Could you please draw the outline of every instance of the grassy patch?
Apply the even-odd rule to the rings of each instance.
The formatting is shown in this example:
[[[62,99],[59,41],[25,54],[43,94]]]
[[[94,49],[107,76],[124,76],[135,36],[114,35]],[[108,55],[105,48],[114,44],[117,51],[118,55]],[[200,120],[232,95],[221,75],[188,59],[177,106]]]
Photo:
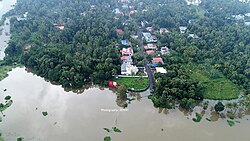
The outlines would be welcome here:
[[[147,78],[119,78],[114,80],[117,82],[118,82],[119,85],[124,85],[129,89],[137,90],[137,91],[146,89],[147,87],[148,89],[149,83],[149,79]]]
[[[187,66],[190,70],[190,77],[197,80],[205,87],[204,94],[204,98],[210,99],[221,100],[228,100],[238,98],[238,96],[240,93],[240,88],[228,79],[221,73],[217,70],[211,67],[212,66],[208,66],[196,65],[192,64],[188,66]]]

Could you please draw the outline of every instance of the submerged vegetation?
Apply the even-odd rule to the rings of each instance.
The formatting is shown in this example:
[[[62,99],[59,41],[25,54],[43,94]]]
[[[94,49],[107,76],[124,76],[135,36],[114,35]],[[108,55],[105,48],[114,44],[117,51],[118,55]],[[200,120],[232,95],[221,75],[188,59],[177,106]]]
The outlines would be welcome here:
[[[112,127],[112,128],[114,132],[121,133],[121,130],[120,129],[116,127]]]
[[[104,139],[104,141],[111,141],[111,137],[110,136],[106,136]]]
[[[8,100],[5,104],[1,103],[0,104],[0,112],[2,112],[11,106],[13,102],[13,100]]]
[[[43,117],[44,116],[47,116],[48,114],[48,112],[42,112]]]
[[[231,127],[235,125],[235,122],[231,120],[227,120],[228,125]]]
[[[202,118],[202,115],[198,113],[195,113],[195,115],[196,117],[192,119],[194,122],[200,122]]]

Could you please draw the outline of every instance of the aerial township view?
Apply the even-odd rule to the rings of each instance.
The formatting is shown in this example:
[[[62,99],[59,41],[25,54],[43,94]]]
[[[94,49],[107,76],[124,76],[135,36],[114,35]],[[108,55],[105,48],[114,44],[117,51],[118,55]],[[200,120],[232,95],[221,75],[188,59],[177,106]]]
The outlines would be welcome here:
[[[0,0],[0,123],[0,141],[167,141],[250,141],[250,116],[250,0],[60,0]]]

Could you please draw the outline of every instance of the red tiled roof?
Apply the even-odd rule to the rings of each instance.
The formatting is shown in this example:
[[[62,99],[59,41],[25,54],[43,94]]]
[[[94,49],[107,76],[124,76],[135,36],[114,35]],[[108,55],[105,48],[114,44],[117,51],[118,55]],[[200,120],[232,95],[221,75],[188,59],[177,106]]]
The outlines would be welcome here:
[[[120,51],[122,54],[122,55],[126,54],[127,55],[132,54],[132,48],[126,48],[128,49],[124,48]]]
[[[163,60],[162,58],[153,58],[153,62],[156,64],[160,62],[161,62],[162,64]]]
[[[148,46],[144,46],[144,49],[148,49]]]
[[[128,56],[123,56],[119,58],[122,60],[126,60]]]
[[[145,52],[149,55],[154,53],[154,50],[148,50]]]
[[[120,34],[124,33],[123,32],[123,30],[121,29],[117,29],[116,32]]]

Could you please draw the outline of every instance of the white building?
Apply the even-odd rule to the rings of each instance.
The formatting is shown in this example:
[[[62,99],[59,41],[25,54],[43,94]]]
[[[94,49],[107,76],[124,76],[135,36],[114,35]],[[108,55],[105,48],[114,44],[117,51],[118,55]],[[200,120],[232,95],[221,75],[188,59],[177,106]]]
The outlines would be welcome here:
[[[163,74],[167,73],[166,69],[165,69],[162,67],[155,67],[156,69],[157,74],[158,73],[162,73]]]
[[[139,71],[137,67],[131,64],[133,63],[131,56],[128,56],[126,60],[124,60],[122,65],[121,66],[121,74],[124,75],[131,75],[135,74]]]
[[[182,32],[182,34],[186,32],[187,28],[186,26],[181,26],[179,27],[181,34]]]
[[[187,3],[187,5],[197,5],[197,6],[203,1],[199,0],[185,0]]]
[[[166,47],[161,47],[161,54],[163,55],[170,54],[170,53],[169,49],[165,46]]]

